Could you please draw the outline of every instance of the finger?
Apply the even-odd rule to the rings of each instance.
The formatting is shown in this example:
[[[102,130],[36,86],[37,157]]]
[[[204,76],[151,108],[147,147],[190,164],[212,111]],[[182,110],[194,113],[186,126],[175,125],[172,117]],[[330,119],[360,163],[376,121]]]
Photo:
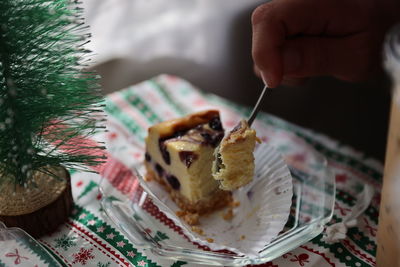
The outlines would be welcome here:
[[[297,78],[285,77],[284,75],[281,83],[283,84],[281,85],[290,86],[301,86],[305,84],[309,79],[307,78]],[[260,72],[260,71],[256,65],[253,65],[253,70],[255,74],[258,78],[262,79]]]
[[[377,46],[375,49],[363,34],[357,34],[353,36],[338,38],[327,38],[309,37],[299,38],[287,41],[282,49],[284,70],[285,76],[290,77],[305,77],[329,74],[344,80],[353,81],[359,80],[367,76],[373,70],[368,66],[373,66],[370,61],[377,58],[380,50]]]
[[[258,8],[253,12],[252,19],[252,54],[254,62],[261,74],[262,73],[269,87],[277,87],[281,81],[283,72],[283,67],[280,49],[285,40],[285,31],[283,25],[274,22],[270,23],[268,22],[274,15],[275,6],[270,2]]]
[[[282,0],[278,1],[272,1],[260,6],[253,12],[252,19],[253,34],[252,49],[253,60],[263,74],[266,78],[268,83],[271,87],[275,87],[281,82],[283,74],[282,52],[282,48],[287,39],[300,34],[310,36],[322,35],[327,33],[331,36],[341,36],[351,34],[356,32],[361,22],[352,23],[354,15],[351,11],[355,9],[355,6],[350,6],[352,1],[326,1],[300,0]],[[335,18],[339,12],[341,15],[341,19],[336,21]],[[334,19],[336,23],[331,23]]]
[[[253,64],[253,69],[254,73],[257,77],[261,78],[260,69],[256,66],[258,65]]]
[[[264,75],[256,65],[254,64],[253,66],[253,70],[256,76],[260,78],[263,82],[265,85],[269,86],[267,81]]]
[[[307,78],[297,78],[283,77],[282,84],[283,85],[291,87],[303,86],[302,85],[306,84],[309,79]]]

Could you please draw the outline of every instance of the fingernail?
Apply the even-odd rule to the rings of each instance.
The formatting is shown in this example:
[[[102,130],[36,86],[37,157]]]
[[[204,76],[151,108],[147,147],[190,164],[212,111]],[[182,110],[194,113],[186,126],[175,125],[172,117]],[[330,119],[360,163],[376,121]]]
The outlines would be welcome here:
[[[283,52],[284,74],[288,73],[293,72],[300,68],[301,60],[300,54],[299,51],[293,48],[285,48]]]
[[[260,75],[264,84],[268,87],[269,87],[266,79],[263,72],[260,72]]]

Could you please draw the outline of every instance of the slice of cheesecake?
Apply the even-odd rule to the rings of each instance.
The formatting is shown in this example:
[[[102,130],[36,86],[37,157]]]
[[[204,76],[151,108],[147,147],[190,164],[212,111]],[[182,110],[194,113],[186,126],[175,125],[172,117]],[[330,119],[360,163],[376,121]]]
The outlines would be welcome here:
[[[215,153],[215,157],[216,159],[212,167],[212,174],[215,179],[220,182],[220,189],[232,191],[239,188],[249,183],[253,179],[255,166],[253,153],[256,141],[259,141],[256,135],[256,131],[248,126],[247,121],[242,120],[231,132],[224,137]]]
[[[224,135],[224,130],[220,121],[219,112],[215,110],[208,110],[188,115],[184,117],[159,123],[149,128],[147,137],[145,142],[146,146],[145,164],[147,171],[147,177],[155,180],[164,186],[169,193],[176,204],[184,211],[192,213],[203,214],[225,206],[232,200],[230,193],[219,189],[218,181],[213,178],[211,173],[212,165],[214,158],[213,154],[215,149],[220,142]]]

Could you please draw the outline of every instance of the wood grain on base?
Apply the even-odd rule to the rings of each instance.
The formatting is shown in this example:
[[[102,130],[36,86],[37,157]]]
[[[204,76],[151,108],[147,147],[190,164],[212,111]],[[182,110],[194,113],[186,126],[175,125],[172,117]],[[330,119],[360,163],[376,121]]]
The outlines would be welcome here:
[[[23,194],[24,199],[22,202],[26,204],[25,210],[29,210],[31,212],[21,213],[21,205],[14,205],[8,204],[6,209],[0,210],[0,221],[3,221],[7,227],[17,227],[21,228],[34,237],[42,236],[53,232],[57,229],[59,225],[67,220],[73,208],[73,201],[71,188],[70,175],[68,171],[63,167],[63,171],[59,171],[63,176],[59,176],[62,180],[57,181],[61,184],[60,189],[55,191],[58,195],[49,195],[49,201],[46,203],[42,203],[41,207],[35,210],[33,210],[29,207],[31,204],[37,207],[36,200],[30,201],[29,194]],[[4,190],[0,196],[0,200],[3,201],[11,196],[4,195]],[[33,198],[35,195],[34,190],[31,190]],[[18,198],[17,193],[11,198]],[[54,192],[53,188],[49,188],[50,191]],[[53,177],[49,177],[50,179],[57,180]]]

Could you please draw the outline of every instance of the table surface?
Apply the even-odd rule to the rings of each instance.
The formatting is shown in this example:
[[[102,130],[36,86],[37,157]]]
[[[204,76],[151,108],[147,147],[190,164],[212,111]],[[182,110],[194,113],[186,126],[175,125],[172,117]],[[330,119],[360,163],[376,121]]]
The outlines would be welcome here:
[[[186,113],[213,107],[221,110],[224,127],[229,129],[235,125],[241,113],[249,111],[240,106],[213,95],[203,93],[186,81],[174,76],[161,75],[152,79],[111,94],[107,96],[105,110],[108,116],[107,124],[110,131],[106,133],[100,133],[92,138],[97,141],[105,141],[107,145],[108,161],[107,170],[114,169],[114,172],[104,172],[105,165],[96,169],[100,174],[72,172],[72,183],[75,205],[73,213],[67,222],[62,225],[57,232],[37,240],[59,261],[65,266],[197,266],[186,262],[166,260],[134,246],[103,213],[100,204],[101,195],[97,192],[101,177],[112,185],[121,169],[128,170],[126,166],[143,161],[143,141],[146,135],[147,127],[159,121],[181,116]],[[261,113],[254,124],[260,138],[265,141],[293,135],[304,140],[327,158],[329,165],[335,174],[337,184],[336,201],[333,218],[330,224],[340,222],[352,213],[356,200],[354,196],[360,183],[370,184],[376,191],[371,203],[364,213],[358,218],[356,227],[349,228],[345,239],[333,244],[326,243],[321,235],[280,257],[260,266],[305,266],[309,267],[338,266],[375,266],[376,236],[382,169],[381,164],[348,147],[342,145],[327,137],[300,127],[268,114]],[[163,232],[147,229],[155,237],[165,239],[179,235],[179,229],[156,208],[148,211],[160,225],[164,225]],[[285,156],[297,161],[304,161],[306,156],[296,153],[296,146],[285,147]],[[9,247],[10,251],[0,251],[0,267],[2,262],[6,263],[12,260],[13,248]],[[121,196],[128,195],[131,184],[127,182],[125,186],[116,188]],[[20,258],[21,263],[28,262],[25,258]],[[129,180],[131,173],[124,176]]]

